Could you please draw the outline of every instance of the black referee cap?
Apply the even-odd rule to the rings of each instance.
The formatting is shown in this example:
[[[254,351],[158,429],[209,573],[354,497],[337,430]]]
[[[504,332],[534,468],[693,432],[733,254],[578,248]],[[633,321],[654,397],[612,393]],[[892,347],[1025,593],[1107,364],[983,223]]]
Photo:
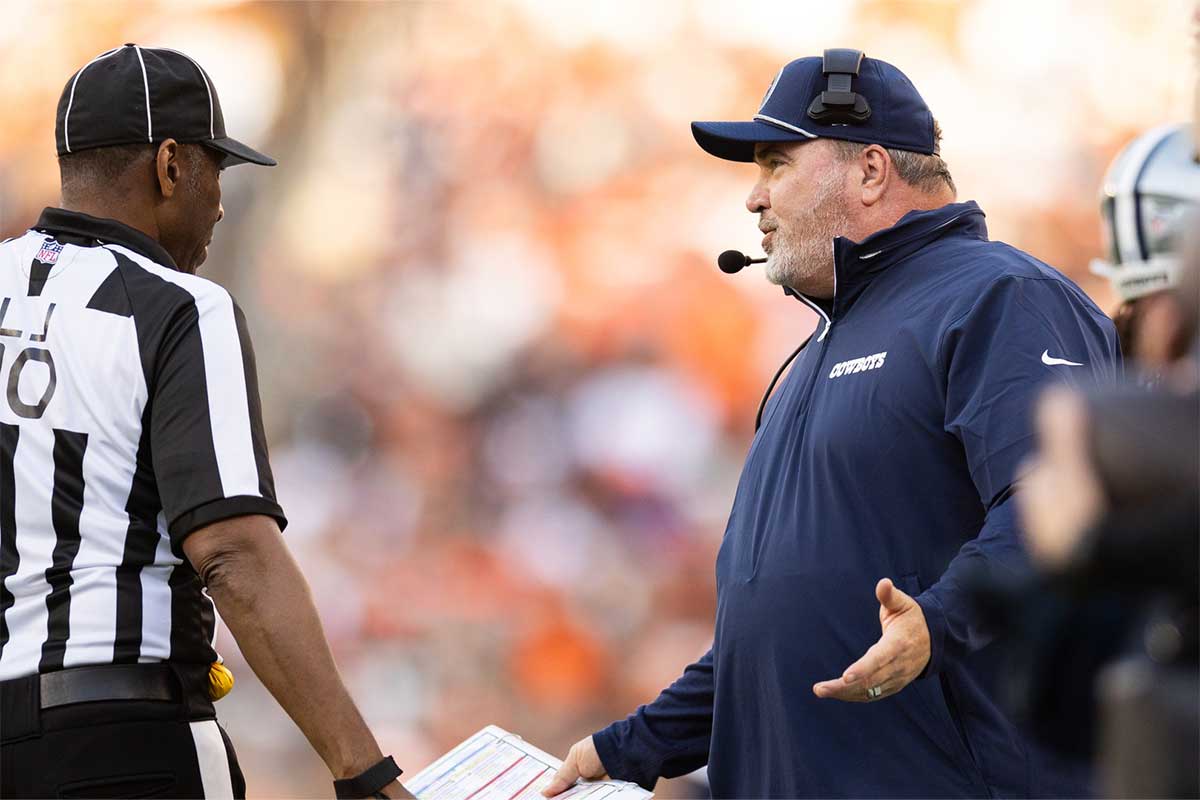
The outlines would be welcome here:
[[[200,65],[184,53],[164,48],[143,48],[133,43],[100,54],[77,71],[65,85],[58,105],[55,131],[57,154],[62,155],[92,148],[139,143],[156,143],[172,138],[182,143],[199,143],[224,153],[223,167],[244,163],[274,166],[277,161],[228,136],[216,89]]]

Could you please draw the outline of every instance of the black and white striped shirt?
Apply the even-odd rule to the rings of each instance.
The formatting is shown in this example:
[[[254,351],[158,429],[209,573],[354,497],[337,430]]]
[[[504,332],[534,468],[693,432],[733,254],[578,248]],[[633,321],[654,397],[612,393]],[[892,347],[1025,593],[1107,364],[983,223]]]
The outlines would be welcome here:
[[[207,664],[214,659],[215,612],[180,545],[186,536],[203,525],[243,514],[267,514],[287,524],[275,499],[262,424],[253,354],[241,312],[226,290],[208,280],[178,271],[168,253],[153,239],[118,222],[47,208],[32,231],[0,245],[0,446],[0,680],[81,665],[169,660]]]

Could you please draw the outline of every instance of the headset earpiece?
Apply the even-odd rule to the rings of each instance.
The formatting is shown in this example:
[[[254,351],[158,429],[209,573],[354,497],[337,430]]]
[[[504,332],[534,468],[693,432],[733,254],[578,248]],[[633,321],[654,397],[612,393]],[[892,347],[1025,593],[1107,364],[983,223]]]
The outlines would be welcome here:
[[[859,50],[838,48],[824,50],[822,71],[828,79],[827,89],[814,98],[807,111],[809,117],[824,124],[841,124],[856,125],[865,122],[871,115],[871,109],[865,97],[852,90],[852,79],[858,76],[864,53]]]

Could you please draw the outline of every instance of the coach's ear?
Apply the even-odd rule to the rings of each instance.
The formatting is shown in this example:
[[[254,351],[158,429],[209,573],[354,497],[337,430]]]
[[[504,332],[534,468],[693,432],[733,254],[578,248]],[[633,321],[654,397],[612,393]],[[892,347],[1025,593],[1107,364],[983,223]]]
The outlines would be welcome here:
[[[180,182],[182,174],[180,158],[181,154],[179,144],[176,140],[169,138],[161,143],[157,149],[155,161],[155,171],[158,189],[164,199],[170,199],[174,194]]]
[[[882,147],[872,144],[864,148],[859,155],[857,166],[861,169],[862,175],[860,188],[861,194],[861,202],[863,206],[872,206],[882,198],[893,172],[890,157]]]

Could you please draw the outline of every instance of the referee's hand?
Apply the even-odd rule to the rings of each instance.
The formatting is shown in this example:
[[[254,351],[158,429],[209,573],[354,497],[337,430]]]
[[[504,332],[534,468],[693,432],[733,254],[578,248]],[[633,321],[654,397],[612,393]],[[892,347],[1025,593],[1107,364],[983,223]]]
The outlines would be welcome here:
[[[609,778],[605,768],[599,757],[591,736],[581,740],[571,747],[561,767],[550,782],[541,792],[546,797],[552,797],[565,791],[579,779],[592,780],[600,780]]]

